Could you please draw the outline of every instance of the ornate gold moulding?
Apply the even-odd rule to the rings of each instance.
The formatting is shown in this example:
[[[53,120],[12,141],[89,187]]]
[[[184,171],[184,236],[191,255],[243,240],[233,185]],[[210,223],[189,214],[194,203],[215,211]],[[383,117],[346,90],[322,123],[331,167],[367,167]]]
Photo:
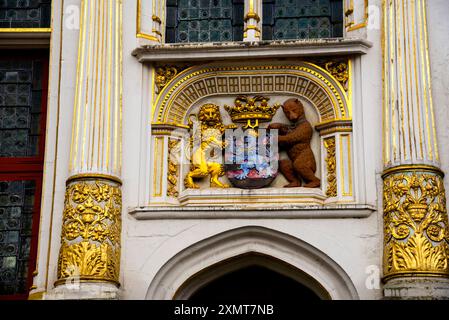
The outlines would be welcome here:
[[[58,263],[58,279],[54,284],[58,286],[74,279],[80,282],[108,282],[120,286],[119,282],[121,235],[121,214],[122,208],[121,181],[116,177],[100,174],[82,174],[70,177],[67,181],[61,238],[61,246]]]
[[[205,60],[213,58],[222,60],[229,59],[246,59],[258,58],[313,57],[325,55],[355,55],[366,54],[373,44],[367,40],[361,39],[322,39],[312,40],[275,41],[245,42],[203,43],[179,44],[171,44],[143,46],[135,49],[132,54],[137,58],[139,62],[156,62],[193,61]]]
[[[447,212],[445,191],[443,179],[444,175],[440,169],[425,165],[405,165],[386,170],[383,176],[384,182],[383,195],[384,209],[384,282],[393,278],[416,277],[449,277],[449,224]]]

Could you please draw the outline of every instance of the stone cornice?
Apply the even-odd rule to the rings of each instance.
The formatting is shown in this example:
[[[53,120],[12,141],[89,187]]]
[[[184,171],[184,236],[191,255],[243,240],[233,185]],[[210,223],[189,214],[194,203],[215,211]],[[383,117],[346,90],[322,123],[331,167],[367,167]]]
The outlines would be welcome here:
[[[293,205],[282,207],[269,207],[263,206],[256,208],[249,208],[243,205],[229,206],[163,206],[130,208],[128,213],[137,220],[164,220],[209,219],[330,219],[353,218],[367,218],[378,209],[373,205],[365,204],[340,204],[338,205]]]
[[[320,39],[312,40],[275,41],[243,42],[215,43],[163,44],[165,45],[153,45],[143,46],[135,49],[132,54],[141,62],[165,62],[215,60],[219,59],[228,60],[263,58],[277,58],[300,57],[334,55],[357,55],[366,54],[373,44],[365,39]]]

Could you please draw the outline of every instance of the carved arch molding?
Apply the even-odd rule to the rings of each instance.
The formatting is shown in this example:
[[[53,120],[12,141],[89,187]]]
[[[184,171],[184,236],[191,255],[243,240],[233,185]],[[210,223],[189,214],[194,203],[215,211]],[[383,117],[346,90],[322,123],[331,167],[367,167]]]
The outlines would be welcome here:
[[[323,299],[340,300],[350,300],[359,299],[358,293],[352,280],[339,264],[321,250],[302,240],[291,235],[272,229],[256,226],[248,226],[226,231],[194,243],[190,246],[174,254],[157,272],[147,290],[146,300],[155,300],[188,299],[200,287],[225,274],[249,265],[262,265],[284,274],[307,286]],[[279,262],[289,266],[289,271],[275,267]],[[252,259],[256,256],[262,259]],[[241,261],[233,260],[237,258]]]
[[[184,129],[187,135],[189,118],[193,106],[210,98],[265,95],[270,96],[293,96],[303,99],[311,105],[318,116],[318,123],[313,124],[320,135],[320,159],[316,159],[321,171],[322,183],[321,189],[317,192],[274,190],[268,195],[263,192],[265,198],[274,203],[284,202],[296,204],[300,203],[319,204],[354,201],[353,176],[352,110],[350,60],[344,69],[337,63],[334,69],[332,63],[327,63],[322,67],[310,62],[247,63],[243,65],[224,63],[215,63],[190,67],[180,71],[168,66],[164,75],[164,67],[155,68],[155,89],[158,93],[152,104],[151,147],[152,162],[150,204],[191,205],[226,204],[226,199],[232,199],[232,205],[236,204],[236,198],[244,199],[246,203],[253,198],[260,202],[261,198],[257,193],[227,190],[215,190],[208,194],[201,190],[190,191],[185,189],[182,182],[186,173],[186,168],[170,161],[169,156],[174,146],[181,152],[185,152],[188,143],[183,135],[178,133]]]
[[[337,78],[326,70],[314,64],[306,62],[300,62],[295,64],[231,66],[227,65],[217,65],[197,66],[184,70],[171,79],[160,92],[154,105],[153,123],[175,124],[179,125],[186,124],[190,107],[198,101],[207,97],[225,95],[291,94],[297,95],[307,100],[316,108],[322,122],[341,120],[352,120],[352,109],[348,94]]]

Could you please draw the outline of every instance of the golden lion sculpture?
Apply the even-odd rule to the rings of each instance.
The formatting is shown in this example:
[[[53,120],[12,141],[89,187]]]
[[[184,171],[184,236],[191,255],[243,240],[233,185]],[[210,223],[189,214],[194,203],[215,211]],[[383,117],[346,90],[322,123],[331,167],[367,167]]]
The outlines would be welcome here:
[[[210,176],[210,187],[215,188],[228,188],[228,185],[219,181],[219,178],[225,175],[223,164],[217,161],[214,153],[218,149],[221,151],[224,147],[222,137],[226,129],[234,127],[232,126],[224,126],[219,107],[213,104],[206,104],[201,107],[199,112],[196,117],[199,122],[200,135],[193,133],[190,142],[192,150],[190,171],[184,179],[184,184],[186,188],[195,189],[199,189],[198,185],[194,183],[194,179],[201,179]],[[189,123],[191,130],[194,128],[193,123],[190,118]],[[200,143],[193,148],[194,142]],[[199,138],[200,141],[194,141]]]

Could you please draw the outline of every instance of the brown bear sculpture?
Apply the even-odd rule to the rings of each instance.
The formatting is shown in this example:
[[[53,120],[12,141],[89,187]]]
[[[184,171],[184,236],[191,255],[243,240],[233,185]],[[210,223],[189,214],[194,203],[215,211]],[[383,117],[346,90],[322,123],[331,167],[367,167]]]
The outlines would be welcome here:
[[[303,181],[305,183],[303,187],[308,188],[317,188],[321,186],[321,181],[315,175],[317,167],[314,155],[310,145],[313,134],[313,128],[306,118],[303,104],[297,99],[292,98],[286,101],[283,105],[283,110],[286,116],[292,124],[291,126],[279,123],[270,124],[269,129],[279,129],[279,137],[278,144],[280,149],[287,152],[289,159],[280,160],[279,164],[279,168],[281,172],[290,183],[285,188],[301,187]]]

